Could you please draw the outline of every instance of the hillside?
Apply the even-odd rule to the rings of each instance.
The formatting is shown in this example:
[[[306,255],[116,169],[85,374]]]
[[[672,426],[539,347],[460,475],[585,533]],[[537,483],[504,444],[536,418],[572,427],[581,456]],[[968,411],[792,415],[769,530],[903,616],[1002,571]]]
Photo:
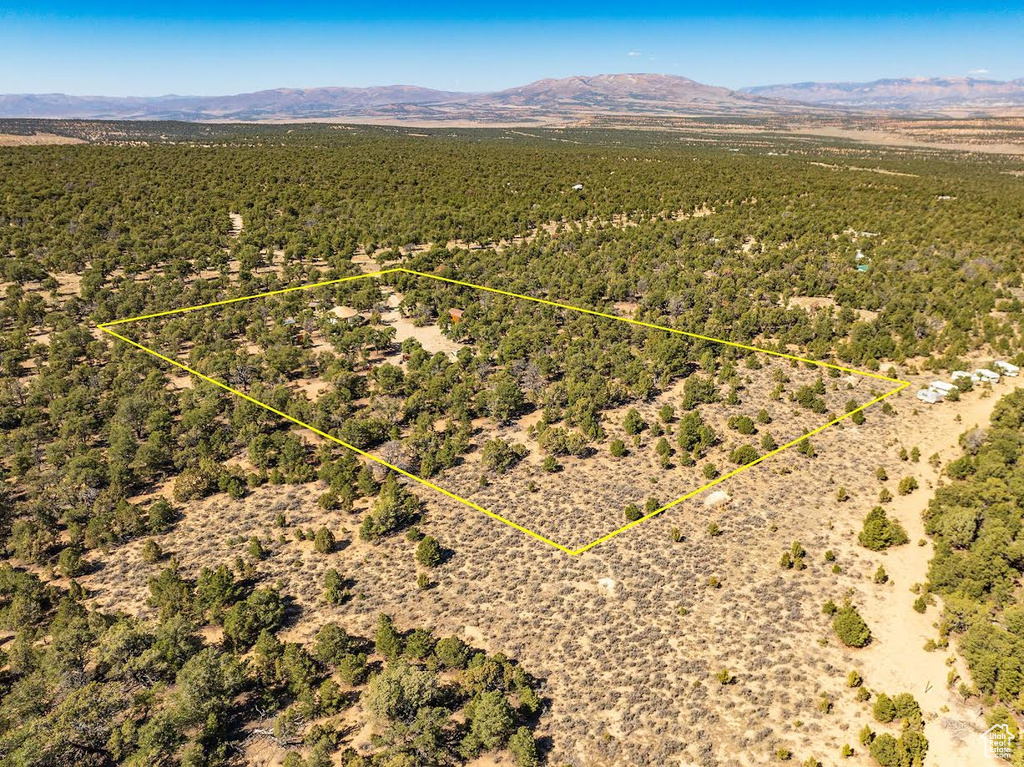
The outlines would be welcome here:
[[[437,119],[505,120],[511,117],[522,119],[522,108],[529,108],[531,119],[547,116],[568,116],[586,112],[747,111],[790,109],[792,105],[703,84],[681,76],[657,74],[617,74],[540,80],[526,85],[491,93],[458,93],[404,85],[363,88],[280,88],[236,95],[132,97],[76,96],[61,94],[20,94],[0,95],[0,118],[29,118],[224,120],[243,121],[372,117],[431,117]]]

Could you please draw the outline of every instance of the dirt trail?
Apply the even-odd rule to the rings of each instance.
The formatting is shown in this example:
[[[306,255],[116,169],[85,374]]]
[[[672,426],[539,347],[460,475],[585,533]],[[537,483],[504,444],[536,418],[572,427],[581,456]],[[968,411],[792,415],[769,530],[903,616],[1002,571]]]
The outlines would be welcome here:
[[[899,519],[908,532],[910,544],[891,549],[880,559],[891,580],[891,588],[868,589],[860,597],[862,611],[875,639],[858,661],[868,687],[876,692],[911,692],[921,705],[926,721],[925,733],[929,741],[928,764],[932,767],[957,767],[982,761],[981,741],[976,736],[987,729],[976,705],[966,706],[946,682],[950,668],[956,668],[962,678],[969,678],[962,660],[949,667],[945,662],[954,652],[953,648],[928,652],[922,648],[927,640],[939,637],[935,625],[941,613],[941,604],[931,605],[923,615],[911,608],[916,596],[908,590],[916,583],[925,583],[933,545],[917,546],[918,541],[926,538],[922,515],[934,491],[940,471],[932,468],[927,459],[937,452],[943,465],[961,454],[958,435],[975,426],[986,427],[996,402],[1022,384],[1013,379],[1006,379],[989,392],[975,391],[964,395],[960,402],[918,407],[920,417],[903,419],[897,435],[903,447],[919,446],[922,458],[919,463],[906,463],[903,475],[915,475],[921,488],[906,496],[898,496],[888,508],[889,515]]]

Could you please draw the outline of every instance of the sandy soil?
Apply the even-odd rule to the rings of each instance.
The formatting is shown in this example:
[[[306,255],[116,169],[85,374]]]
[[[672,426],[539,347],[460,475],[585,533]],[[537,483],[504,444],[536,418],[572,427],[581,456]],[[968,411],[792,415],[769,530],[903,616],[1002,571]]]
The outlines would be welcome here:
[[[984,142],[972,143],[967,142],[953,143],[926,140],[898,133],[881,130],[854,129],[826,126],[812,126],[802,125],[789,128],[787,132],[796,135],[809,135],[844,139],[877,145],[922,148],[1024,156],[1024,145],[1017,144]]]
[[[228,235],[236,239],[240,235],[244,225],[243,218],[239,213],[228,213],[231,223],[231,229]]]
[[[888,511],[906,527],[911,543],[877,556],[891,578],[891,589],[864,589],[860,598],[864,617],[872,627],[875,639],[863,654],[859,667],[872,686],[885,690],[913,692],[927,719],[925,731],[930,743],[929,766],[948,767],[981,762],[982,755],[977,735],[987,728],[976,704],[968,707],[947,685],[949,650],[924,651],[925,640],[937,637],[936,625],[942,606],[931,606],[925,614],[919,614],[908,607],[916,597],[909,589],[914,583],[924,583],[934,546],[919,546],[915,543],[926,538],[922,516],[940,474],[924,460],[916,464],[904,464],[900,476],[914,475],[922,488],[908,496],[898,496]],[[961,402],[930,406],[923,418],[902,420],[895,436],[902,445],[918,445],[924,459],[937,453],[943,464],[962,454],[957,444],[958,435],[976,426],[986,427],[994,404],[1019,383],[1012,378],[990,390],[975,391],[963,396]],[[963,662],[954,663],[962,678],[970,678]]]
[[[45,133],[37,133],[30,135],[8,134],[0,134],[0,146],[5,146],[9,147],[16,146],[63,145],[83,144],[88,143],[81,139],[71,137]]]
[[[411,338],[417,340],[425,350],[433,354],[443,353],[453,360],[463,345],[446,337],[439,326],[435,324],[420,326],[415,325],[412,321],[402,316],[398,308],[400,302],[402,298],[400,294],[392,292],[387,297],[386,305],[390,308],[381,315],[382,321],[394,327],[396,331],[395,344],[399,347],[403,341]],[[388,359],[389,363],[398,364],[402,360],[399,352],[396,356]]]

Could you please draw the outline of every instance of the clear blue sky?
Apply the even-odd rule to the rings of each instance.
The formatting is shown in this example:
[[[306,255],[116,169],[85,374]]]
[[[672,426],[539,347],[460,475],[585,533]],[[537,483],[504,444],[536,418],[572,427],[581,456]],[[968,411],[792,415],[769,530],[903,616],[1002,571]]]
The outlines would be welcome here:
[[[496,3],[371,1],[315,3],[304,0],[210,0],[94,1],[0,0],[0,93],[61,92],[82,95],[228,94],[282,86],[413,84],[453,90],[492,90],[547,77],[614,72],[666,72],[726,87],[810,80],[868,80],[882,77],[969,75],[1002,79],[1024,78],[1024,2],[914,2],[863,0],[842,11],[829,11],[827,3],[763,2],[674,2],[524,0],[507,9]]]

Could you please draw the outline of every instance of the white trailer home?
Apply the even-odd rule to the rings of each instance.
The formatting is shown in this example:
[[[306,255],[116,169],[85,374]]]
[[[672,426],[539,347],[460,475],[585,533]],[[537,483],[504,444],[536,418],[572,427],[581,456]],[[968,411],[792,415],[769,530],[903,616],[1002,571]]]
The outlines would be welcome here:
[[[1009,377],[1017,377],[1020,372],[1020,367],[1004,361],[995,361],[992,366],[1000,373]]]
[[[973,374],[966,371],[952,371],[951,377],[954,383],[959,379],[968,379],[974,384],[980,383],[982,379],[977,374]]]
[[[982,381],[994,384],[999,382],[1000,378],[1000,374],[988,369],[978,369],[974,372],[980,377]]]
[[[943,394],[932,389],[919,389],[916,395],[918,399],[929,404],[937,404],[943,400]]]
[[[930,383],[929,388],[939,392],[945,397],[954,391],[959,391],[957,386],[946,382],[937,380]]]

